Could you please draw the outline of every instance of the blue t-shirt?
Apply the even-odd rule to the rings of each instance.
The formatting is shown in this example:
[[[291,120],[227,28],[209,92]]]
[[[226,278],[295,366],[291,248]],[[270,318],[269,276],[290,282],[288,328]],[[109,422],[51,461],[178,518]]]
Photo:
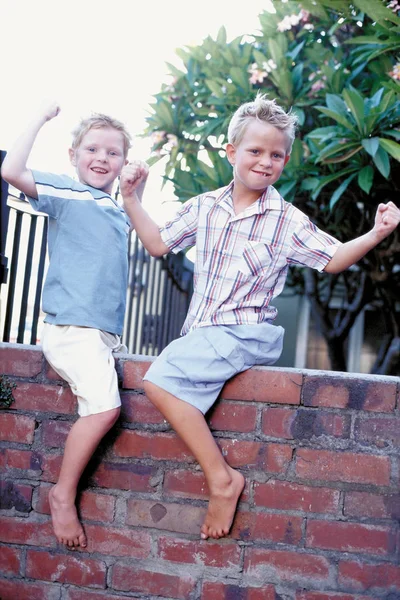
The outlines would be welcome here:
[[[49,219],[48,238],[49,266],[43,290],[42,305],[46,314],[45,322],[61,325],[70,325],[90,327],[121,335],[124,321],[128,275],[128,237],[130,226],[127,215],[112,197],[104,192],[81,183],[66,175],[58,175],[36,171],[32,171],[36,183],[38,198],[27,198],[33,208],[48,215]]]

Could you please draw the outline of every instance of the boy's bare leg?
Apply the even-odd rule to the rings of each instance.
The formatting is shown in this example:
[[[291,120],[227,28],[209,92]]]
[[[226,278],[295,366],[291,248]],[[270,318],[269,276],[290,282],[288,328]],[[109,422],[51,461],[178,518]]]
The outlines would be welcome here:
[[[117,420],[120,411],[119,407],[105,412],[78,418],[71,429],[66,442],[60,474],[57,484],[50,490],[49,501],[54,531],[58,541],[71,548],[80,546],[87,547],[86,537],[78,517],[75,502],[79,480],[90,459],[101,440]]]
[[[144,381],[144,387],[146,394],[154,405],[158,408],[191,451],[203,470],[209,489],[210,497],[207,515],[201,529],[201,538],[206,539],[210,537],[217,539],[228,534],[232,524],[238,501],[244,486],[244,478],[241,473],[231,468],[224,459],[210,431],[203,414],[195,407],[177,398],[149,381]]]

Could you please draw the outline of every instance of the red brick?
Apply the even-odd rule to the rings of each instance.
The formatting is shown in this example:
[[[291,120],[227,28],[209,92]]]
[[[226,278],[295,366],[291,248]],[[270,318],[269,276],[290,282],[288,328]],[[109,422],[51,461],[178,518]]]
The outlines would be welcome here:
[[[45,361],[45,374],[47,379],[51,381],[64,382],[65,380],[48,364],[46,360]]]
[[[18,575],[22,556],[22,552],[20,549],[2,546],[0,550],[0,573],[8,575]],[[1,589],[1,582],[0,584],[0,591]]]
[[[15,442],[30,444],[33,442],[35,427],[35,420],[34,418],[22,415],[9,413],[0,414],[0,439],[4,441]]]
[[[344,514],[350,516],[354,516],[376,518],[389,518],[395,520],[400,518],[400,494],[379,495],[367,492],[350,491],[345,493],[344,506]]]
[[[268,403],[291,404],[300,404],[300,395],[303,376],[297,372],[286,370],[278,370],[267,367],[254,367],[233,377],[223,388],[221,394],[221,398],[232,400],[248,400]]]
[[[389,485],[390,481],[390,459],[386,456],[380,456],[365,454],[359,454],[347,452],[338,452],[301,448],[297,451],[296,468],[296,476],[306,479],[313,479],[329,481],[341,481],[355,483],[359,483],[381,485]]]
[[[43,422],[41,426],[42,443],[44,447],[53,448],[60,448],[65,446],[66,439],[73,424],[69,421],[61,421],[57,420],[55,421],[51,421]]]
[[[86,520],[105,522],[113,522],[116,498],[110,495],[102,494],[86,490],[79,496],[78,503],[79,513],[82,518]],[[41,484],[38,490],[38,497],[35,506],[35,510],[40,513],[50,514],[48,495],[52,486]]]
[[[256,467],[274,473],[280,473],[286,470],[291,460],[292,454],[292,448],[288,445],[284,444],[272,443],[264,444],[266,443],[226,439],[217,439],[216,441],[220,447],[224,456],[229,464],[234,468],[243,467]]]
[[[267,585],[259,588],[249,587],[242,587],[238,585],[218,582],[203,582],[201,600],[274,600],[280,596],[275,591],[274,585]]]
[[[161,501],[141,500],[128,500],[126,522],[129,526],[155,528],[169,531],[199,535],[201,525],[203,524],[206,513],[206,508],[185,504],[180,504]]]
[[[42,469],[41,480],[50,482],[54,483],[57,482],[59,475],[63,458],[63,454],[39,454],[39,460],[40,468]]]
[[[98,486],[103,487],[121,490],[129,490],[143,492],[153,492],[153,478],[157,473],[157,468],[146,465],[134,463],[125,463],[101,462],[91,478],[91,482]]]
[[[26,582],[22,580],[15,580],[0,579],[1,600],[59,600],[60,596],[60,587],[58,584],[54,584],[31,582]]]
[[[262,427],[265,434],[272,437],[278,437],[286,439],[297,439],[302,440],[320,436],[349,437],[350,431],[350,415],[341,415],[325,411],[316,411],[312,409],[303,409],[293,410],[273,407],[269,407],[263,411],[263,420]]]
[[[117,563],[112,570],[112,585],[115,589],[130,592],[149,594],[166,597],[170,599],[185,600],[189,600],[192,596],[196,583],[195,579],[189,576],[179,576],[141,569],[139,569],[135,566],[129,566]]]
[[[13,394],[15,401],[13,408],[20,410],[31,410],[61,414],[72,414],[76,412],[76,400],[69,387],[46,384],[30,383],[20,383],[17,387]]]
[[[357,523],[322,521],[315,521],[309,520],[307,524],[306,539],[306,547],[326,549],[327,550],[335,550],[343,552],[354,552],[386,556],[394,554],[396,541],[394,532],[388,527],[379,527]]]
[[[358,418],[355,423],[354,432],[356,440],[363,442],[367,441],[373,445],[382,448],[394,446],[395,447],[400,447],[400,419],[395,417],[391,418],[384,418],[375,417],[371,418]]]
[[[373,600],[373,598],[369,596],[357,596],[350,594],[346,594],[338,592],[329,592],[307,591],[298,591],[295,596],[295,600]]]
[[[263,410],[262,419],[262,430],[264,434],[273,437],[288,439],[294,439],[291,430],[294,419],[295,420],[297,412],[296,410],[284,408],[269,407]]]
[[[26,572],[26,576],[35,579],[45,580],[55,582],[73,584],[79,586],[98,587],[105,588],[106,580],[106,565],[103,561],[74,556],[58,555],[54,555],[47,552],[41,552],[32,550],[28,550],[27,555]]]
[[[148,399],[144,394],[128,392],[123,392],[121,395],[122,408],[121,409],[121,416],[124,421],[145,424],[161,424],[165,423],[165,419],[161,413]]]
[[[239,566],[241,553],[238,545],[234,543],[224,543],[209,541],[194,541],[161,536],[158,539],[158,554],[164,561],[171,561],[179,563],[186,563],[226,569]]]
[[[151,537],[145,532],[123,528],[105,527],[98,525],[85,524],[85,530],[88,540],[86,551],[90,553],[95,552],[99,552],[108,556],[124,556],[141,559],[149,557],[151,546]]]
[[[29,471],[31,470],[36,471],[40,470],[40,459],[39,455],[35,452],[29,450],[11,449],[6,449],[5,452],[6,464],[8,468]]]
[[[387,593],[391,591],[400,591],[400,566],[387,563],[373,565],[354,561],[340,561],[338,567],[338,580],[340,585],[348,589],[356,591],[366,591],[370,594],[376,590],[380,590]]]
[[[30,512],[31,508],[32,492],[33,492],[32,487],[24,484],[20,484],[13,481],[1,480],[0,483],[0,509],[9,509],[14,508],[20,512]]]
[[[1,373],[4,375],[8,375],[16,377],[35,377],[42,371],[43,357],[42,353],[39,348],[35,349],[31,347],[25,347],[21,344],[0,343],[0,355]]]
[[[233,431],[247,433],[255,430],[257,417],[257,408],[252,405],[240,404],[236,402],[230,402],[220,401],[215,407],[210,414],[208,420],[210,428],[214,430],[227,431]]]
[[[123,362],[122,367],[123,380],[122,387],[125,389],[143,389],[143,378],[152,363],[152,360],[149,356],[149,359],[145,361],[135,359]]]
[[[69,588],[68,590],[64,590],[65,595],[65,600],[127,600],[128,597],[125,595],[122,596],[114,593],[110,594],[108,589],[104,592],[84,590]]]
[[[265,549],[249,548],[245,549],[245,558],[244,571],[246,575],[255,579],[262,579],[264,573],[268,573],[268,577],[272,584],[274,582],[280,583],[283,581],[293,582],[306,585],[311,582],[315,583],[326,584],[330,571],[330,566],[328,560],[321,556],[299,552],[279,551]]]
[[[0,517],[0,541],[10,544],[20,544],[37,546],[52,547],[56,546],[56,540],[54,536],[50,520],[43,522],[37,522],[31,521],[25,518]]]
[[[209,492],[203,473],[198,471],[194,472],[184,469],[180,470],[167,470],[164,477],[163,488],[166,494],[171,493],[181,495],[185,497],[208,498]]]
[[[304,486],[294,483],[276,480],[270,480],[265,483],[254,482],[254,501],[256,506],[263,506],[275,509],[294,510],[317,513],[326,513],[334,514],[338,510],[340,495],[340,491],[326,488]]]
[[[189,462],[194,462],[194,458],[191,454],[186,445],[173,433],[153,433],[141,432],[130,430],[122,430],[113,447],[113,451],[116,456],[124,457],[147,458],[151,458],[159,460],[169,460]]]
[[[339,408],[347,408],[361,410],[380,412],[391,412],[395,409],[396,393],[396,383],[377,381],[372,378],[368,379],[366,377],[360,378],[347,377],[337,375],[331,376],[324,375],[320,376],[305,377],[302,393],[304,406]]]
[[[295,545],[299,544],[302,537],[302,517],[271,513],[259,513],[238,511],[234,520],[232,530],[230,535],[234,538],[245,541],[256,540],[265,540],[269,542],[290,544]]]

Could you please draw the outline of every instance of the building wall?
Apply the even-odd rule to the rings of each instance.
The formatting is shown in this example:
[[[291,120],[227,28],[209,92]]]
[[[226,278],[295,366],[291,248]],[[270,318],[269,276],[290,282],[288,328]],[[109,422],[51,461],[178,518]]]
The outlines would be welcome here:
[[[206,509],[207,491],[203,475],[189,452],[143,395],[142,377],[152,360],[145,356],[119,355],[117,367],[120,376],[123,406],[122,419],[103,442],[86,472],[79,507],[89,543],[85,551],[71,552],[57,545],[52,533],[47,494],[58,475],[66,436],[76,417],[74,397],[45,362],[39,347],[0,343],[0,371],[17,384],[12,407],[0,411],[0,462],[2,470],[0,524],[0,596],[2,600],[122,600],[128,598],[195,600],[365,600],[372,598],[393,599],[400,598],[400,492],[400,420],[399,407],[400,385],[397,378],[265,367],[254,368],[227,383],[208,421],[229,464],[243,472],[247,482],[230,536],[220,541],[199,541],[199,531]]]

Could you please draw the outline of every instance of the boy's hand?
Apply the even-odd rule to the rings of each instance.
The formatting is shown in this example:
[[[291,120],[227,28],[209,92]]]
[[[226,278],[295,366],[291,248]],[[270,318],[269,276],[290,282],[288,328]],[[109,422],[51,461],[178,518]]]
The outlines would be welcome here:
[[[395,230],[398,225],[400,221],[400,211],[397,207],[393,202],[390,201],[386,204],[379,204],[375,218],[375,222],[373,230],[380,241],[382,240]]]
[[[137,160],[124,166],[121,172],[120,179],[120,192],[125,201],[128,197],[132,197],[136,193],[140,201],[141,201],[144,189],[149,173],[149,166],[143,161]]]
[[[54,101],[51,102],[43,105],[41,111],[41,116],[44,122],[50,121],[58,115],[60,111],[60,107],[58,103]]]

